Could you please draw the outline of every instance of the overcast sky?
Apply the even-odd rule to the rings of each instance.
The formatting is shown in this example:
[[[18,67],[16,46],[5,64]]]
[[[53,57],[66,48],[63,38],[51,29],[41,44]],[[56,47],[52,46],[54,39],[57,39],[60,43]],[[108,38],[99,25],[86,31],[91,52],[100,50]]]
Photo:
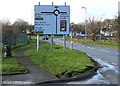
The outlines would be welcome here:
[[[102,19],[107,19],[105,18],[111,19],[116,17],[113,16],[117,15],[118,9],[118,1],[120,1],[120,0],[0,0],[0,20],[5,19],[3,18],[8,18],[12,23],[19,18],[21,18],[26,21],[30,23],[34,24],[34,5],[37,5],[39,1],[41,4],[42,5],[51,5],[53,1],[54,3],[54,5],[64,5],[64,3],[65,1],[67,5],[70,5],[70,22],[78,23],[83,22],[84,22],[85,10],[80,7],[84,7],[83,6],[87,8],[87,14],[88,18],[90,16],[96,16],[94,17],[98,18],[102,17]]]

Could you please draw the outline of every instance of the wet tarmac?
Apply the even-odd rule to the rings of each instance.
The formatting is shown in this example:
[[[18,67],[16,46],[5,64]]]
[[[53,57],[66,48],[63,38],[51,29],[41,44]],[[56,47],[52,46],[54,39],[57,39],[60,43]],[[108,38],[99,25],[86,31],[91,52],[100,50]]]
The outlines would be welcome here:
[[[118,77],[120,76],[120,72],[118,72],[118,67],[105,62],[100,59],[96,58],[92,58],[104,67],[102,69],[101,67],[98,71],[97,69],[97,74],[91,78],[86,80],[81,81],[71,82],[65,83],[68,84],[108,84],[106,85],[115,84],[119,84],[119,82],[120,82]]]

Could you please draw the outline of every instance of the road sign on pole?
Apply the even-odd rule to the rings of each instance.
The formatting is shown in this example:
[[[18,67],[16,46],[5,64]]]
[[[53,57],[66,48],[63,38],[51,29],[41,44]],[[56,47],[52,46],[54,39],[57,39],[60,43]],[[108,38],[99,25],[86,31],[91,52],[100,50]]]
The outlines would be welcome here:
[[[62,34],[60,35],[65,34],[69,34],[69,30],[70,18],[70,6],[61,6],[45,5],[36,5],[34,6],[35,18],[34,17],[35,21],[34,30],[35,34]]]
[[[73,37],[73,31],[75,30],[73,24],[73,22],[70,27],[71,37],[71,41],[70,48],[73,49],[73,39],[72,41]]]
[[[38,34],[37,36],[37,53],[39,51],[40,47],[40,39]]]

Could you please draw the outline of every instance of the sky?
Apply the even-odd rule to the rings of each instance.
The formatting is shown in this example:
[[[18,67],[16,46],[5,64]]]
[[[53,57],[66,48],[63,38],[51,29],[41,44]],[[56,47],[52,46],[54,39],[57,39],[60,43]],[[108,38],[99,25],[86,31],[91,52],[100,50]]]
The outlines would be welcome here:
[[[70,7],[70,22],[73,22],[77,24],[81,22],[84,22],[85,18],[85,9],[82,9],[82,7],[86,7],[87,9],[87,19],[94,16],[97,20],[98,19],[102,18],[103,20],[106,19],[111,19],[115,18],[115,14],[116,16],[118,12],[118,3],[120,0],[0,0],[0,20],[7,19],[11,22],[14,23],[17,19],[21,18],[22,19],[25,21],[29,22],[29,24],[34,24],[34,5],[38,5],[38,3],[39,1],[41,5],[52,5],[52,1],[54,5],[64,5],[66,1],[66,5],[69,5]]]
[[[118,14],[120,17],[120,0],[118,3]]]

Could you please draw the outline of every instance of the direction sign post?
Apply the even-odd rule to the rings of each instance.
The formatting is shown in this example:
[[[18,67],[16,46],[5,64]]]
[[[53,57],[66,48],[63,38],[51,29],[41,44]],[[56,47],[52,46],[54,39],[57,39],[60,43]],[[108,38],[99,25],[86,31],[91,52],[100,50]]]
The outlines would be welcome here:
[[[66,37],[65,35],[68,34],[69,34],[69,30],[70,18],[70,6],[66,6],[66,4],[65,2],[65,6],[57,5],[59,6],[54,6],[53,4],[51,5],[35,5],[34,8],[34,14],[35,12],[34,17],[35,17],[34,20],[35,18],[34,22],[35,21],[34,25],[35,23],[34,28],[34,33],[38,35],[43,34],[41,35],[48,34],[46,35],[51,35],[51,42],[50,49],[52,52],[53,43],[52,45],[53,41],[53,35],[64,35],[64,42],[65,43],[64,46],[65,44],[64,50],[65,52],[66,46]],[[38,45],[37,47],[39,47]]]
[[[37,53],[39,51],[40,47],[40,42],[39,35],[37,35]]]
[[[66,35],[63,35],[64,43],[64,48],[63,52],[66,52]]]
[[[71,32],[71,44],[70,49],[73,49],[73,39],[72,41],[73,37],[73,32]]]
[[[73,37],[73,32],[74,30],[73,23],[71,23],[70,31],[71,33],[71,41],[70,48],[72,51],[73,47],[73,39],[72,41]]]
[[[51,39],[50,46],[50,51],[53,52],[53,35],[51,35]]]

